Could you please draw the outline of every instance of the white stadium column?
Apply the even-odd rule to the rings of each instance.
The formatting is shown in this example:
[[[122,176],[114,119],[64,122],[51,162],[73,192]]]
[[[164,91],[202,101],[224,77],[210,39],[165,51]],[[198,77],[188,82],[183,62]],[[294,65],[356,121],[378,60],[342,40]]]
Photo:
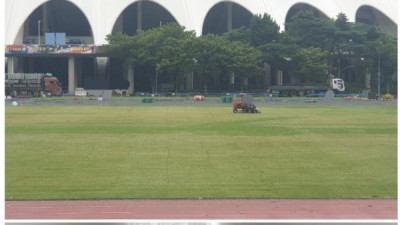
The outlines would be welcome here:
[[[247,76],[243,78],[243,84],[246,89],[248,86],[248,77]]]
[[[128,92],[130,95],[134,94],[134,70],[133,66],[129,65],[128,68],[128,77],[129,85]]]
[[[281,70],[277,70],[276,75],[276,84],[279,86],[283,85],[283,71]]]
[[[185,74],[186,78],[186,90],[193,90],[193,84],[194,72],[192,71],[193,72],[189,72]]]
[[[70,94],[74,94],[75,92],[76,75],[75,74],[75,58],[73,56],[69,56],[68,59],[68,93]]]
[[[367,70],[365,74],[365,88],[370,89],[371,87],[371,73]]]
[[[265,88],[269,88],[270,87],[271,79],[271,68],[270,64],[266,63],[264,63],[265,77]]]
[[[7,59],[7,72],[11,74],[14,73],[15,73],[14,68],[15,64],[14,63],[14,58],[16,58],[12,56],[8,56]]]

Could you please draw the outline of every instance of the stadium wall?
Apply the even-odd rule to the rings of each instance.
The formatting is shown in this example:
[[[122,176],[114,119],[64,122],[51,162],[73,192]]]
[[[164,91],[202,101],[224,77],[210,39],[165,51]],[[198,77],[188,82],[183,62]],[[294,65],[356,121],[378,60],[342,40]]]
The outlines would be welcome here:
[[[184,26],[188,30],[194,30],[199,37],[202,33],[202,30],[207,13],[217,4],[223,2],[231,2],[239,5],[253,14],[259,14],[268,13],[273,17],[283,30],[287,14],[291,8],[297,4],[307,4],[317,9],[329,18],[335,18],[338,13],[342,12],[346,14],[350,22],[355,22],[358,10],[363,6],[368,6],[373,8],[380,12],[395,24],[397,35],[398,11],[397,0],[350,0],[301,0],[232,0],[228,1],[216,0],[153,0],[151,1],[161,6],[169,12],[180,25]],[[80,9],[88,21],[92,32],[94,44],[99,45],[106,44],[105,36],[112,32],[114,26],[119,16],[127,7],[139,1],[140,0],[65,0],[73,4]],[[34,10],[43,4],[52,0],[6,0],[5,5],[5,44],[18,44],[22,39],[24,22]],[[393,29],[393,25],[384,29]],[[379,15],[375,17],[380,20]]]

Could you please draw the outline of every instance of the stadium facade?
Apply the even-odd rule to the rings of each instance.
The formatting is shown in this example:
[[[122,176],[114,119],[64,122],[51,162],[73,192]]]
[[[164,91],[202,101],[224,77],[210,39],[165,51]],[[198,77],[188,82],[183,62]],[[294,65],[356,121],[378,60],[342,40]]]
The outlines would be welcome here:
[[[285,30],[285,22],[298,11],[304,9],[311,9],[328,18],[334,18],[341,12],[345,13],[351,22],[362,22],[379,26],[383,32],[397,36],[398,11],[397,0],[295,0],[232,0],[228,1],[210,0],[97,0],[5,0],[5,45],[15,46],[6,50],[6,72],[40,72],[48,70],[63,77],[64,83],[68,83],[68,92],[72,92],[78,85],[87,88],[108,88],[107,68],[110,60],[96,55],[93,49],[106,43],[106,36],[120,31],[132,35],[139,29],[146,30],[170,22],[176,22],[189,30],[194,30],[198,36],[208,33],[214,33],[219,34],[239,27],[248,25],[252,15],[268,13],[280,26],[281,30]],[[82,45],[78,48],[64,49],[38,51],[30,49],[26,46],[42,45],[46,44],[45,33],[64,33],[66,42],[70,44]],[[130,91],[134,91],[133,78],[127,75],[131,82]],[[86,68],[86,64],[95,64],[91,69]],[[87,78],[84,74],[91,74]],[[76,53],[72,56],[67,53]]]

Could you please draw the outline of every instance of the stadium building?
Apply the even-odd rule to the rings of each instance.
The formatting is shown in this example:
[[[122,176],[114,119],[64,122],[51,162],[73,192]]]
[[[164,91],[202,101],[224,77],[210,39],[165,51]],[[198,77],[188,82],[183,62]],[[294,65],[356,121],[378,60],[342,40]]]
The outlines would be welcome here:
[[[141,75],[134,75],[132,69],[124,67],[123,63],[101,55],[98,50],[100,46],[107,44],[106,36],[120,31],[133,36],[138,29],[147,30],[171,22],[175,22],[189,30],[194,30],[198,36],[209,33],[220,34],[242,26],[248,26],[252,15],[268,13],[280,26],[281,30],[285,30],[285,24],[297,11],[305,9],[311,9],[328,18],[334,18],[341,12],[345,13],[350,22],[360,22],[379,26],[382,31],[393,36],[397,36],[397,0],[301,0],[233,0],[229,1],[209,0],[99,0],[5,0],[5,30],[6,58],[5,69],[6,73],[45,73],[49,72],[57,76],[64,85],[66,92],[73,93],[75,88],[82,87],[86,89],[109,89],[120,88],[125,80],[129,81],[127,88],[131,94],[135,91],[149,91],[150,87],[141,87]]]

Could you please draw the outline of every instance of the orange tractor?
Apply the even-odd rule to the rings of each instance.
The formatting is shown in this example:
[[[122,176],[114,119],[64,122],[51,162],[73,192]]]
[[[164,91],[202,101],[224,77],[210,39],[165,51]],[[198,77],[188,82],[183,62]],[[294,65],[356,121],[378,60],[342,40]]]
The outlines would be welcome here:
[[[237,101],[235,100],[233,104],[233,113],[261,113],[261,111],[259,111],[253,103],[253,96],[251,95],[242,95],[241,97],[242,101]]]

